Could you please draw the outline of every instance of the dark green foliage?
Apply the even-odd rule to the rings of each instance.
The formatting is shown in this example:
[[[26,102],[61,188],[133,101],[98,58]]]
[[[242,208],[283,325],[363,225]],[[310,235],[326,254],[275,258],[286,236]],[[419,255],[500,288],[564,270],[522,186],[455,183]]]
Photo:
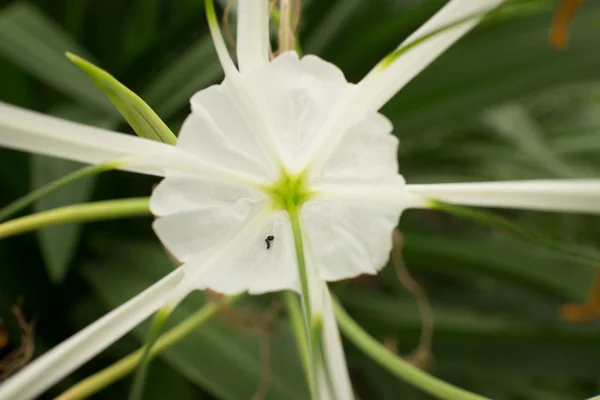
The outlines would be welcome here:
[[[481,26],[413,81],[383,109],[401,140],[400,167],[408,182],[428,182],[600,176],[600,2],[588,1],[573,23],[569,50],[558,52],[547,44],[554,2],[531,1],[531,12]],[[430,295],[436,317],[431,372],[451,382],[498,400],[580,400],[600,392],[600,321],[577,326],[561,321],[557,312],[562,303],[583,301],[594,275],[587,265],[541,247],[512,238],[500,230],[475,225],[437,212],[407,211],[401,223],[406,264]],[[67,49],[96,63],[148,102],[175,133],[189,110],[188,101],[192,93],[220,80],[222,75],[207,32],[202,1],[135,0],[40,0],[28,2],[10,1],[0,8],[0,100],[91,124],[133,133],[101,92],[63,54]],[[138,292],[172,266],[152,233],[148,218],[64,227],[0,241],[0,315],[10,329],[11,349],[18,345],[19,331],[9,311],[21,296],[26,317],[38,316],[37,353],[48,349]],[[306,0],[300,35],[304,50],[335,62],[354,83],[445,2],[438,0]],[[202,328],[159,357],[151,369],[147,398],[170,398],[248,400],[260,384],[259,338],[224,316]],[[414,301],[388,266],[378,277],[336,284],[332,286],[350,313],[378,339],[395,338],[402,354],[409,354],[417,344],[420,322]],[[73,164],[0,149],[0,207],[73,169]],[[38,210],[76,202],[149,195],[155,179],[122,172],[111,172],[62,190],[34,208]],[[271,399],[306,399],[304,376],[284,315],[271,334]],[[503,216],[519,224],[535,227],[564,242],[600,249],[600,219],[588,216],[525,212],[502,212]],[[397,380],[349,345],[348,358],[356,388],[363,399],[426,399],[425,395]],[[146,326],[141,327],[50,391],[49,398],[141,345]],[[200,307],[204,300],[196,293],[176,312],[169,325]],[[98,399],[125,399],[128,385],[119,383],[99,394]],[[251,300],[241,308],[265,311],[276,295]]]

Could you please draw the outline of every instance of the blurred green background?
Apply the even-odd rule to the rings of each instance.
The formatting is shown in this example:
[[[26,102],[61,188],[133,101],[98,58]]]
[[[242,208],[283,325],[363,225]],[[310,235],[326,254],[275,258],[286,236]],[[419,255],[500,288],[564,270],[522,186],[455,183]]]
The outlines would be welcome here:
[[[569,49],[559,52],[548,45],[548,31],[558,2],[526,0],[523,11],[508,20],[491,21],[476,29],[411,83],[382,110],[393,122],[401,143],[399,156],[402,173],[410,183],[600,176],[600,1],[587,2],[573,21]],[[594,269],[555,252],[514,238],[506,233],[435,212],[409,211],[402,218],[405,263],[430,297],[436,320],[429,371],[449,381],[495,399],[581,400],[600,392],[600,323],[570,324],[561,320],[558,311],[562,303],[583,301],[593,279]],[[60,0],[4,1],[0,7],[0,101],[111,129],[132,132],[101,92],[62,55],[67,49],[99,65],[144,98],[175,132],[189,111],[188,100],[194,92],[221,80],[222,74],[207,31],[202,0]],[[0,241],[0,313],[11,342],[0,351],[0,359],[20,345],[20,329],[9,309],[21,298],[26,319],[37,318],[35,335],[36,355],[46,350],[138,292],[173,267],[151,231],[149,218],[48,228],[38,232]],[[146,398],[247,400],[255,393],[261,376],[260,335],[247,330],[242,319],[259,324],[276,295],[248,300],[236,310],[236,319],[222,315],[159,357],[153,365]],[[305,0],[300,32],[303,49],[338,65],[356,83],[372,66],[446,2],[441,0]],[[335,284],[334,289],[350,313],[376,338],[397,343],[401,355],[411,354],[418,342],[421,323],[415,301],[388,265],[379,276]],[[0,149],[0,206],[77,168],[78,164]],[[77,183],[48,197],[35,206],[36,211],[79,202],[149,195],[155,179],[121,172],[113,172]],[[270,331],[271,357],[269,399],[307,399],[304,379],[284,314]],[[600,219],[591,216],[497,211],[520,224],[544,230],[562,242],[600,248]],[[425,395],[392,376],[349,344],[345,345],[355,387],[363,399],[427,399]],[[45,398],[51,398],[81,379],[140,346],[146,328],[142,326],[50,391]],[[128,378],[96,395],[97,399],[124,399],[129,383]],[[203,304],[203,294],[196,293],[177,310],[172,324]]]

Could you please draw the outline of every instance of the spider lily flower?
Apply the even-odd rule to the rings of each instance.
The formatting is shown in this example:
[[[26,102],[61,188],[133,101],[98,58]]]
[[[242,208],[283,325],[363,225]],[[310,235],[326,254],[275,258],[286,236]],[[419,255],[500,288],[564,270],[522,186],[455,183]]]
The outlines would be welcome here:
[[[397,167],[397,138],[391,134],[393,125],[378,111],[391,97],[478,22],[478,18],[465,18],[495,8],[503,0],[452,0],[399,47],[457,21],[464,21],[425,40],[402,55],[386,57],[358,85],[349,84],[338,67],[310,54],[301,58],[294,52],[286,52],[269,61],[268,0],[239,0],[237,66],[232,61],[219,30],[211,0],[206,2],[211,32],[226,77],[223,83],[200,91],[191,98],[191,112],[181,129],[176,147],[69,122],[0,104],[0,145],[92,164],[121,158],[125,170],[165,177],[151,195],[151,211],[157,216],[153,229],[167,249],[181,262],[181,266],[142,293],[45,354],[0,387],[1,399],[32,399],[134,327],[165,304],[174,306],[192,290],[207,288],[225,294],[245,292],[255,294],[285,290],[301,291],[308,317],[320,322],[321,359],[315,379],[319,399],[349,399],[353,397],[326,282],[351,278],[363,274],[375,274],[387,261],[392,245],[392,232],[405,208],[427,208],[432,200],[472,205],[600,213],[600,185],[598,181],[505,182],[417,185],[406,184]]]

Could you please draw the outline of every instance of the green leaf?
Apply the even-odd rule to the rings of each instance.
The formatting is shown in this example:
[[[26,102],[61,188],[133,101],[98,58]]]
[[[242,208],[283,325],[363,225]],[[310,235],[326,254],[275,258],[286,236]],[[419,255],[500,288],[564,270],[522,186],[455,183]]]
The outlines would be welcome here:
[[[110,104],[94,87],[84,74],[64,58],[65,51],[73,51],[91,57],[57,25],[36,8],[23,2],[15,2],[10,6],[0,10],[0,56],[22,68],[54,89],[84,104],[108,114],[115,114],[114,110]]]
[[[58,26],[37,9],[25,3],[16,3],[0,11],[0,55],[33,75],[58,91],[108,115],[115,114],[113,107],[95,88],[85,75],[69,62],[63,55],[65,51],[75,51],[81,54],[88,54]],[[65,275],[77,244],[80,231],[78,224],[42,229],[39,234],[40,244],[49,275],[54,282],[60,282]],[[79,164],[61,160],[51,159],[39,156],[33,156],[31,162],[31,181],[33,191],[79,168]],[[41,211],[75,202],[82,202],[88,200],[93,189],[94,180],[92,178],[77,183],[58,192],[47,198],[43,199],[35,205],[35,211]],[[87,116],[70,118],[80,121],[87,119]]]
[[[405,233],[404,254],[405,260],[410,267],[439,273],[457,275],[487,274],[502,280],[529,287],[536,291],[553,295],[566,300],[583,300],[586,292],[596,270],[573,260],[569,257],[548,249],[511,239],[483,238],[481,236],[469,238],[447,235]]]
[[[80,224],[68,224],[40,229],[38,236],[41,250],[49,276],[54,283],[60,283],[65,277],[76,250],[81,231]],[[30,168],[31,190],[34,191],[83,167],[80,163],[37,155],[32,155]],[[86,202],[90,199],[93,191],[96,177],[91,176],[66,186],[40,199],[34,206],[34,211],[39,212],[71,204]],[[53,114],[64,118],[107,128],[114,128],[116,121],[103,119],[94,113],[77,107],[65,107],[54,110]]]
[[[219,399],[234,400],[246,400],[252,397],[258,388],[262,369],[258,337],[244,332],[222,318],[201,327],[160,356],[187,378],[211,392]],[[159,245],[152,243],[144,243],[120,240],[101,243],[99,248],[106,249],[111,248],[111,255],[101,264],[91,265],[84,270],[86,278],[101,298],[112,308],[143,290],[174,267]],[[270,352],[271,358],[269,391],[267,399],[294,399],[303,400],[309,397],[304,381],[304,375],[291,331],[284,319],[279,319],[275,332],[271,334]],[[204,302],[200,293],[192,293],[173,313],[166,324],[168,329],[202,307]],[[148,323],[133,331],[138,340],[144,340]]]
[[[147,382],[144,399],[147,400],[162,400],[171,398],[178,400],[194,400],[198,398],[195,392],[195,388],[188,380],[167,364],[160,360],[156,360],[152,365]]]
[[[589,264],[597,267],[600,260],[600,256],[595,249],[588,247],[587,248],[574,243],[569,243],[550,235],[543,229],[535,227],[527,226],[511,220],[500,215],[483,209],[461,206],[433,200],[429,202],[431,209],[446,212],[456,217],[463,218],[467,220],[505,232],[532,244],[540,245],[572,257],[576,259],[586,260]]]
[[[357,13],[364,5],[364,0],[338,0],[333,2],[332,6],[310,33],[303,44],[307,54],[319,54],[335,41],[336,37],[347,23],[349,19]]]
[[[574,178],[581,174],[575,171],[558,157],[544,140],[545,136],[542,129],[531,116],[523,105],[519,104],[507,104],[496,107],[484,114],[484,118],[485,122],[510,141],[527,157],[553,176],[560,178]]]
[[[149,44],[153,42],[161,30],[161,18],[162,6],[160,1],[156,0],[134,0],[136,12],[132,16],[128,24],[124,42],[125,53],[132,58],[138,56]]]
[[[523,319],[487,312],[482,308],[477,311],[475,303],[471,308],[439,304],[434,304],[435,328],[433,342],[436,369],[438,373],[468,376],[480,376],[504,373],[539,375],[597,376],[600,372],[600,367],[597,363],[600,351],[596,344],[600,338],[600,326],[573,327],[566,323],[536,323],[533,318]],[[414,302],[375,292],[353,288],[352,292],[347,292],[341,297],[346,308],[352,312],[361,325],[372,327],[377,338],[394,337],[399,338],[400,350],[404,355],[412,350],[417,341],[420,328],[420,318]]]
[[[67,224],[43,228],[38,233],[41,250],[48,270],[48,274],[53,282],[59,283],[64,279],[77,247],[81,230],[81,224]],[[34,212],[40,212],[59,207],[71,203],[79,203],[88,200],[91,196],[95,180],[90,177],[76,182],[44,197],[34,204]],[[82,164],[64,160],[59,160],[42,156],[34,156],[31,160],[31,172],[32,188],[39,188],[82,167]]]
[[[591,1],[570,29],[570,48],[563,52],[555,50],[547,43],[547,35],[554,8],[544,9],[531,15],[511,21],[482,27],[452,48],[400,92],[384,109],[385,113],[391,116],[395,126],[401,126],[403,131],[418,135],[424,130],[460,120],[466,120],[493,104],[537,92],[551,86],[596,79],[600,65],[600,53],[596,51],[597,47],[598,20],[600,16],[600,5]]]
[[[1,208],[0,209],[0,222],[3,222],[7,219],[27,208],[49,194],[59,189],[69,185],[83,178],[93,176],[100,173],[115,169],[122,165],[122,161],[113,161],[96,165],[83,167],[52,182],[39,188]]]
[[[69,59],[90,77],[99,89],[103,91],[114,105],[124,117],[139,136],[173,145],[177,143],[177,138],[155,112],[138,96],[108,73],[83,59],[71,53],[67,52],[66,54]]]
[[[143,97],[164,119],[169,118],[183,107],[189,108],[189,100],[194,93],[205,88],[213,83],[223,75],[222,69],[214,51],[214,46],[209,35],[205,35],[192,44],[168,65],[142,92]]]

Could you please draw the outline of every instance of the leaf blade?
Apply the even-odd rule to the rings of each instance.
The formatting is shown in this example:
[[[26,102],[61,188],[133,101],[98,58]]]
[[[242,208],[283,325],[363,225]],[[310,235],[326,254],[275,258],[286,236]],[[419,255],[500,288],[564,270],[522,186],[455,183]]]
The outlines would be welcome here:
[[[79,57],[67,51],[66,56],[71,61],[91,78],[94,83],[101,91],[105,93],[113,104],[119,111],[139,136],[173,145],[177,144],[177,138],[166,125],[150,107],[142,99],[107,72],[80,57]]]

